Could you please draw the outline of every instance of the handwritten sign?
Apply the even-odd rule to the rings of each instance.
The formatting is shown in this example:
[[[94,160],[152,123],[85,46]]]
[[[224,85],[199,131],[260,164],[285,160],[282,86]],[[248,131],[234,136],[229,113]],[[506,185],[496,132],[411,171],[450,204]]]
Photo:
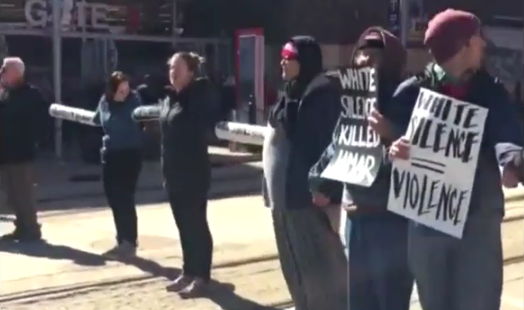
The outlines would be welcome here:
[[[468,213],[485,122],[488,114],[488,110],[473,104],[465,102],[422,88],[419,94],[411,119],[406,136],[411,141],[410,159],[406,161],[398,160],[393,163],[389,197],[388,210],[427,226],[457,238],[461,238]]]
[[[342,88],[342,94],[340,100],[342,107],[342,112],[335,130],[334,135],[336,140],[335,153],[331,161],[321,175],[321,177],[347,183],[370,187],[377,177],[382,160],[384,151],[378,134],[369,125],[367,119],[372,109],[377,106],[377,82],[376,69],[372,67],[350,67],[333,72],[329,75],[337,76]]]

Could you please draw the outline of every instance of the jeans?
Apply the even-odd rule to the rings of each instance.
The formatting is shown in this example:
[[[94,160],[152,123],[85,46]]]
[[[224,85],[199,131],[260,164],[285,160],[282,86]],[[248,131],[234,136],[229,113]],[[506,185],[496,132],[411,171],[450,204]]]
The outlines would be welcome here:
[[[500,310],[503,281],[503,258],[501,236],[502,211],[496,210],[479,210],[480,213],[469,215],[464,230],[462,239],[458,239],[421,225],[411,223],[409,227],[409,263],[416,280],[421,307],[425,310]]]
[[[346,239],[348,243],[349,271],[349,301],[351,310],[409,310],[410,300],[414,281],[408,268],[407,255],[407,220],[390,213],[368,215],[352,214],[348,216],[346,227]]]
[[[125,241],[137,246],[138,231],[135,197],[136,188],[142,164],[142,158],[140,149],[122,149],[124,150],[107,151],[103,154],[102,175],[104,189],[107,201],[112,211],[117,234],[117,243],[120,244]]]

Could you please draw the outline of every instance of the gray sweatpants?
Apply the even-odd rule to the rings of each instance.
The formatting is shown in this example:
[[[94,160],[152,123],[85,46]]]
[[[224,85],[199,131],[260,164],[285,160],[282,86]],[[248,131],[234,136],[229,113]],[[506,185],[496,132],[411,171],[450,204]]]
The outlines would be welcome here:
[[[37,215],[34,203],[33,172],[33,167],[31,163],[22,163],[18,164],[8,164],[0,166],[1,176],[1,185],[5,192],[7,197],[7,203],[16,216],[15,225],[17,229],[27,232],[39,231],[40,229],[37,220]]]
[[[460,240],[423,226],[411,223],[408,231],[409,263],[417,284],[420,301],[423,310],[499,310],[503,281],[503,261],[501,233],[502,210],[479,210],[478,212],[470,216],[466,223],[463,236]]]

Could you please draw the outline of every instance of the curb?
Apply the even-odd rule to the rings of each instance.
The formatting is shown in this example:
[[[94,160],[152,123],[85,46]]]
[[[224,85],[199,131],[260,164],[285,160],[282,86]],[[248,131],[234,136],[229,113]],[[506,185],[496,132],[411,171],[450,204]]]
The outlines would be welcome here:
[[[248,181],[260,178],[262,171],[256,167],[243,165],[233,165],[228,167],[214,168],[212,174],[212,182],[228,182],[240,180],[244,180]],[[100,197],[104,196],[102,184],[99,180],[98,182],[93,182],[83,188],[83,191],[75,193],[67,192],[54,195],[38,195],[38,188],[36,202],[39,203],[47,203],[67,200]],[[143,177],[142,182],[139,181],[137,192],[162,191],[164,186],[159,172],[158,177],[154,177],[154,181],[147,182],[147,180],[152,178]]]

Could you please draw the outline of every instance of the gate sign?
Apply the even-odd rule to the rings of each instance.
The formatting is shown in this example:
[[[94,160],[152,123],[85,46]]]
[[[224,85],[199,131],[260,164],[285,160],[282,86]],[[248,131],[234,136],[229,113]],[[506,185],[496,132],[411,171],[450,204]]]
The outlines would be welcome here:
[[[390,191],[389,195],[388,210],[454,237],[461,238],[467,217],[483,133],[488,110],[473,104],[465,102],[425,89],[421,88],[406,135],[411,144],[409,161],[397,160],[393,162]]]
[[[340,116],[334,133],[335,145],[334,155],[331,161],[321,175],[324,178],[367,187],[371,186],[378,174],[382,162],[384,150],[380,140],[380,136],[369,126],[367,119],[370,113],[377,105],[378,78],[374,67],[350,67],[336,70],[332,75],[337,76],[342,88],[342,94],[340,100],[342,107],[342,112]]]

